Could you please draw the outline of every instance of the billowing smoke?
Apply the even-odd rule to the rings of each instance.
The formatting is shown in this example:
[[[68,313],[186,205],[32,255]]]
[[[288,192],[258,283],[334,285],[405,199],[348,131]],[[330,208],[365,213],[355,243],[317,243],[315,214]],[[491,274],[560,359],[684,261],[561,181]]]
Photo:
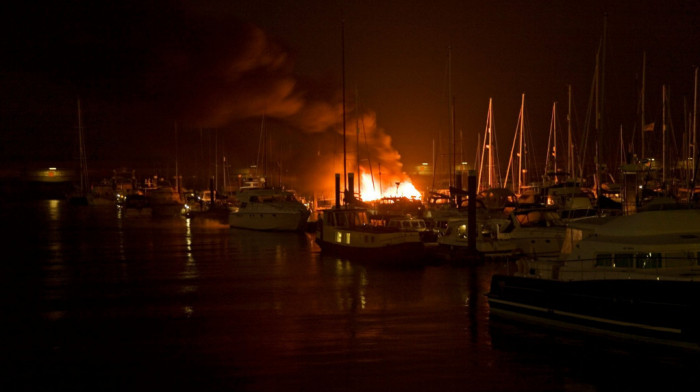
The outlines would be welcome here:
[[[265,146],[268,151],[268,175],[273,183],[279,182],[306,192],[321,192],[325,195],[332,195],[333,173],[343,173],[342,155],[343,151],[342,101],[340,85],[323,86],[313,81],[302,81],[294,75],[293,58],[285,48],[256,26],[244,25],[239,32],[239,41],[234,45],[221,47],[224,54],[211,58],[212,62],[207,69],[201,69],[201,59],[180,59],[176,72],[184,75],[173,79],[185,80],[185,75],[193,75],[183,84],[179,85],[177,95],[185,97],[177,107],[183,123],[195,127],[218,128],[234,134],[240,133],[241,128],[237,125],[247,121],[264,121],[270,139]],[[378,176],[380,167],[384,182],[404,181],[400,154],[392,146],[391,136],[376,124],[376,116],[372,111],[358,112],[348,106],[346,117],[345,138],[348,172],[357,172],[358,147],[362,170]],[[258,135],[249,130],[246,136],[257,140]]]
[[[221,156],[225,155],[231,170],[259,165],[261,150],[266,150],[266,172],[273,184],[279,183],[305,191],[332,192],[333,173],[343,173],[342,106],[340,64],[333,80],[317,80],[295,74],[295,57],[301,56],[255,25],[236,21],[232,11],[197,3],[148,2],[125,0],[120,2],[65,5],[48,1],[41,7],[27,6],[22,9],[23,17],[9,27],[17,41],[8,41],[3,48],[13,54],[3,66],[11,71],[39,75],[41,82],[50,78],[56,89],[64,89],[70,121],[74,118],[75,97],[80,96],[83,103],[89,150],[98,159],[124,160],[115,164],[131,167],[141,165],[141,175],[174,175],[175,154],[179,162],[179,175],[206,184],[214,171],[214,158],[221,165]],[[380,164],[385,177],[401,175],[400,155],[391,145],[391,136],[376,125],[376,117],[369,111],[360,112],[348,107],[346,133],[348,171],[356,171],[357,133],[360,129],[359,157],[363,166],[374,165],[374,175]],[[173,123],[179,133],[176,147],[173,135]],[[62,127],[73,132],[70,124]]]

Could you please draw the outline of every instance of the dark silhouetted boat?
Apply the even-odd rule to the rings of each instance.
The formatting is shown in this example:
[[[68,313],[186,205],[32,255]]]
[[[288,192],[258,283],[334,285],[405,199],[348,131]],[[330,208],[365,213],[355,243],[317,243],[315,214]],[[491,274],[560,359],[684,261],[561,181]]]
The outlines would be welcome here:
[[[519,260],[517,273],[509,275],[493,275],[488,300],[493,315],[513,317],[592,332],[603,332],[617,336],[641,338],[650,341],[694,348],[700,348],[700,276],[700,210],[690,209],[643,211],[633,215],[583,220],[569,225],[560,257],[548,260],[530,258]]]

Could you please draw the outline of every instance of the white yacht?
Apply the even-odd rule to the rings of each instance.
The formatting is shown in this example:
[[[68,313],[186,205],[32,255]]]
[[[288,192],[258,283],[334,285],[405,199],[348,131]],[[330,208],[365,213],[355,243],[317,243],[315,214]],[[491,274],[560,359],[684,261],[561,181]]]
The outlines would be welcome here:
[[[305,229],[310,212],[304,204],[297,200],[292,192],[273,188],[243,188],[236,195],[238,206],[233,208],[229,216],[230,227],[238,228],[269,231],[301,231]]]
[[[519,259],[517,272],[509,275],[493,275],[488,298],[492,314],[538,320],[588,331],[598,331],[698,349],[700,340],[700,321],[697,316],[700,311],[700,209],[678,209],[641,212],[626,216],[600,218],[570,223],[560,256],[549,260]]]

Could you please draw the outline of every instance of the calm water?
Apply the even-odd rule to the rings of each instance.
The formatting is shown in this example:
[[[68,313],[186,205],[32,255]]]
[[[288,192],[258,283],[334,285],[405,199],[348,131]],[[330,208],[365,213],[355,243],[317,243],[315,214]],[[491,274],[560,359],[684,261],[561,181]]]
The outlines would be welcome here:
[[[647,389],[651,387],[690,389],[697,385],[700,362],[698,356],[491,320],[485,295],[491,274],[510,268],[506,262],[485,262],[472,267],[435,263],[418,268],[376,267],[321,255],[310,234],[247,232],[197,220],[123,217],[113,208],[71,207],[62,202],[50,201],[27,204],[7,204],[0,207],[3,254],[0,269],[2,323],[0,339],[0,390],[85,390],[384,391],[511,391],[591,391]]]

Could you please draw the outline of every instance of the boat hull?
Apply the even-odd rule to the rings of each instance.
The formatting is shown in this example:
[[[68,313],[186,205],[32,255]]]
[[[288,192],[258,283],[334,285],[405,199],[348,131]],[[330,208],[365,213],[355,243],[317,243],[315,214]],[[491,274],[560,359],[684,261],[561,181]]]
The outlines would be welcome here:
[[[700,308],[700,282],[687,281],[621,280],[562,281],[514,276],[494,275],[492,279],[488,301],[493,315],[524,319],[591,332],[602,332],[622,337],[630,337],[695,349],[700,349],[700,322],[696,319]]]
[[[408,264],[418,262],[422,260],[426,257],[426,246],[421,242],[411,242],[392,244],[388,244],[377,246],[350,246],[323,240],[317,238],[316,242],[324,253],[332,254],[339,257],[343,257],[356,260],[363,260],[375,263],[390,264]]]
[[[242,212],[232,212],[229,216],[229,223],[231,227],[236,228],[265,231],[303,231],[306,227],[306,222],[308,218],[308,213],[296,212],[262,212],[258,211],[254,212]]]

